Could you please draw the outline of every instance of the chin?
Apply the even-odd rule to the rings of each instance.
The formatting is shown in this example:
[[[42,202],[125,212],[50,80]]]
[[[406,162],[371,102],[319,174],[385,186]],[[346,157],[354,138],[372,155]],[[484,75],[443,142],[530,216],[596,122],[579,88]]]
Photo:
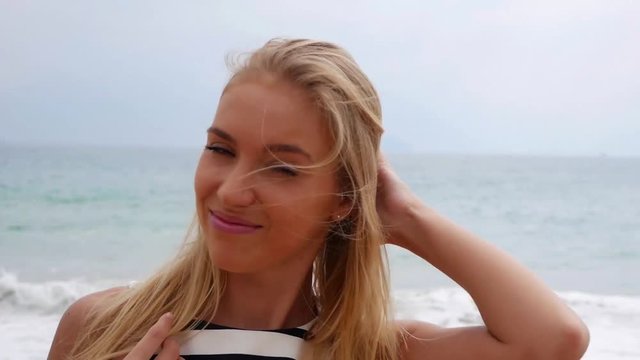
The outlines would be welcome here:
[[[209,255],[212,265],[218,269],[230,273],[244,274],[257,272],[260,268],[256,262],[246,258],[236,259],[236,257],[219,250],[214,250],[209,247]]]

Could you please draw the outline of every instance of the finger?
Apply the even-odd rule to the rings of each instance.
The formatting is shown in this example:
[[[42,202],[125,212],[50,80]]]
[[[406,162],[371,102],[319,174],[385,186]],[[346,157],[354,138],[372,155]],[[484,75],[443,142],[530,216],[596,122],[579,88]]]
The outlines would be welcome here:
[[[379,176],[381,174],[383,175],[391,171],[391,166],[387,158],[384,154],[380,153],[378,156],[377,162],[378,172]]]
[[[385,155],[381,150],[378,154],[377,159],[378,163],[386,163],[386,157]]]
[[[156,358],[156,360],[175,360],[179,358],[179,345],[177,341],[176,341],[174,337],[168,337],[162,344],[162,349]]]
[[[148,360],[162,344],[169,334],[174,318],[171,313],[167,313],[162,316],[159,319],[147,332],[143,337],[134,347],[124,360]]]

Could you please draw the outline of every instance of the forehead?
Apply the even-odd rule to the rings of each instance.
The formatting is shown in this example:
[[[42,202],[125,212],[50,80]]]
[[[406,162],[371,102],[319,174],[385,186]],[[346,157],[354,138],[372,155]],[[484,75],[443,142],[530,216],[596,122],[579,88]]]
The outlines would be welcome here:
[[[288,82],[268,77],[259,77],[237,81],[231,84],[226,89],[220,100],[217,112],[213,124],[233,136],[239,143],[263,147],[273,143],[284,143],[296,145],[308,152],[317,160],[328,153],[333,143],[327,122],[311,98],[303,89],[296,85]]]

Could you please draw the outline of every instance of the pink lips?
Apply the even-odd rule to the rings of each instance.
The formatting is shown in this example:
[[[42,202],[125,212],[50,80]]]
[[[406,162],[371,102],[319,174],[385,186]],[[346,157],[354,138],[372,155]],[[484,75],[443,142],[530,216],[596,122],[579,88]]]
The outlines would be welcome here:
[[[224,215],[219,213],[210,211],[209,213],[210,221],[213,227],[221,231],[233,234],[248,234],[254,232],[262,227],[243,220]]]

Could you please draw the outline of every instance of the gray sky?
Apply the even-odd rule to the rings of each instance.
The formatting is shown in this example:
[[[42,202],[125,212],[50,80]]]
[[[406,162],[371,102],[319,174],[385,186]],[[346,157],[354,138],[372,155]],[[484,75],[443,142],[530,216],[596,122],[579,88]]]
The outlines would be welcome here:
[[[254,49],[273,37],[309,37],[337,42],[352,53],[381,93],[386,130],[385,149],[392,151],[527,154],[640,156],[640,0],[408,1],[180,1],[34,1],[0,0],[0,143],[121,145],[189,147],[201,146],[215,110],[219,93],[229,75],[224,63],[226,54]]]

